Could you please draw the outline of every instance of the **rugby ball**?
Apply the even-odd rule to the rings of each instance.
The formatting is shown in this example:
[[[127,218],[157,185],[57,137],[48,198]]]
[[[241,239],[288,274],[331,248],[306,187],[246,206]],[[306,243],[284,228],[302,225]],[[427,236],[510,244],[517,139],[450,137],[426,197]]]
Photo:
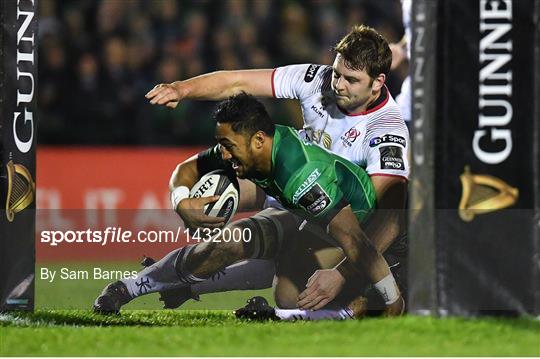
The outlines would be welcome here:
[[[215,195],[221,195],[217,202],[206,204],[204,208],[204,213],[209,216],[220,217],[224,217],[226,225],[236,212],[239,201],[239,185],[235,176],[223,170],[216,170],[203,175],[197,183],[192,188],[190,192],[190,198],[194,198],[207,197]]]

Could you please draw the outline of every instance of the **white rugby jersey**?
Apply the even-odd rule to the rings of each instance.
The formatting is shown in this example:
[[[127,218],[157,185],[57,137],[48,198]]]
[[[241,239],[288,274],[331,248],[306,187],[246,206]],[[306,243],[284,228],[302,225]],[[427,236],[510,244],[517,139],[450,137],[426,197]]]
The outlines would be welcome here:
[[[385,175],[398,176],[408,179],[409,173],[408,153],[410,144],[408,130],[401,116],[399,108],[385,86],[382,95],[368,110],[358,114],[346,114],[337,107],[331,86],[332,74],[332,66],[303,64],[276,68],[272,75],[272,86],[274,97],[296,99],[300,100],[304,121],[304,127],[300,132],[301,136],[308,141],[315,143],[349,160],[365,169],[370,176],[377,175]]]

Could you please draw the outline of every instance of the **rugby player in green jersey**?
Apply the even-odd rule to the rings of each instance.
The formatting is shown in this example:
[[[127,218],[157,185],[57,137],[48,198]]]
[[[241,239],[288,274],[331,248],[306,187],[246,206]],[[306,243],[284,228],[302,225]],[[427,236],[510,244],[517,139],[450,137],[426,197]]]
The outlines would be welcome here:
[[[258,97],[296,99],[301,108],[303,121],[297,125],[301,137],[347,159],[366,170],[373,184],[377,198],[377,210],[364,227],[367,236],[388,262],[405,298],[407,289],[407,266],[406,201],[409,172],[410,138],[398,106],[384,84],[389,75],[392,56],[386,40],[377,31],[364,25],[355,26],[335,46],[335,60],[331,66],[320,64],[296,64],[267,69],[228,71],[219,71],[167,84],[159,84],[145,95],[152,104],[174,108],[184,100],[223,100],[242,91]],[[253,233],[252,248],[247,249],[229,244],[218,249],[222,256],[234,256],[238,262],[221,270],[222,275],[161,295],[167,307],[177,307],[189,299],[202,294],[236,290],[274,288],[276,302],[283,308],[320,309],[310,298],[324,296],[332,301],[351,281],[344,274],[343,268],[348,262],[336,266],[343,258],[343,252],[325,232],[323,236],[314,224],[309,223],[299,232],[300,219],[247,180],[240,180],[241,193],[239,209],[246,211],[257,210],[250,218],[236,221],[235,225],[238,230],[250,229]],[[214,228],[225,225],[223,219],[204,215],[203,208],[206,202],[199,198],[187,198],[188,188],[182,185],[178,173],[190,167],[184,162],[179,164],[171,175],[170,186],[172,207],[189,228]],[[380,296],[372,289],[365,293],[370,303],[380,307]],[[319,253],[325,253],[324,265]],[[303,258],[301,263],[294,258]]]
[[[357,271],[365,275],[384,299],[387,315],[400,315],[404,308],[404,301],[392,274],[384,258],[374,247],[365,235],[361,226],[375,206],[375,196],[373,186],[366,172],[352,163],[317,146],[302,141],[293,128],[273,124],[263,105],[250,95],[242,93],[222,102],[215,113],[216,125],[216,138],[219,144],[185,163],[180,178],[180,184],[189,187],[193,186],[201,175],[212,169],[232,167],[238,177],[248,179],[307,221],[318,224],[339,244],[347,258]],[[96,301],[95,308],[99,311],[118,311],[121,305],[140,295],[169,289],[204,280],[232,263],[237,259],[217,256],[208,257],[208,248],[216,244],[211,242],[175,250],[152,266],[140,272],[136,278],[114,283],[105,289],[103,293]],[[322,307],[329,302],[326,298],[311,298]],[[144,292],[139,289],[138,282],[145,283]]]

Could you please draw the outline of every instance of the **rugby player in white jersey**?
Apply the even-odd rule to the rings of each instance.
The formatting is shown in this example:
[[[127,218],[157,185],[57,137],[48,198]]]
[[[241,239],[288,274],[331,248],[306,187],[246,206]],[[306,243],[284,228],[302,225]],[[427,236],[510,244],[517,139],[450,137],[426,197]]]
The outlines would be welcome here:
[[[292,98],[300,100],[305,124],[300,134],[307,140],[316,143],[366,169],[377,192],[378,209],[366,230],[367,235],[378,250],[383,253],[393,269],[405,269],[406,247],[403,243],[404,225],[404,209],[409,168],[407,160],[409,141],[408,133],[397,106],[384,83],[391,64],[391,53],[387,43],[375,30],[365,26],[357,26],[336,45],[336,59],[332,66],[308,64],[286,66],[268,70],[222,71],[168,84],[159,84],[146,95],[151,103],[175,108],[181,99],[220,100],[243,91],[260,97]],[[220,245],[201,243],[182,253],[182,261],[189,263],[191,257],[209,258],[224,266],[237,263],[224,269],[227,275],[212,281],[190,274],[191,290],[195,294],[219,291],[270,287],[276,268],[272,260],[279,256],[278,262],[282,267],[302,260],[310,250],[317,249],[325,255],[312,255],[319,268],[331,267],[311,273],[299,273],[295,268],[277,269],[276,301],[281,308],[320,309],[334,299],[341,291],[347,279],[354,283],[355,278],[339,250],[329,244],[312,245],[313,236],[309,222],[300,232],[298,218],[283,209],[270,207],[239,224],[253,229],[255,241],[249,246],[232,243]],[[175,196],[174,207],[189,227],[212,227],[220,225],[219,220],[202,215],[202,201]],[[171,191],[186,194],[185,190],[177,191],[181,186],[182,171],[189,171],[189,160],[177,167],[171,179]],[[256,205],[255,190],[242,183],[242,204]],[[393,272],[404,293],[404,271]],[[290,250],[283,250],[289,242],[303,242],[304,248],[295,243]],[[294,276],[304,278],[307,288],[295,281]],[[237,262],[249,258],[264,259],[268,261],[257,261]],[[276,205],[270,198],[265,202],[266,206]],[[320,244],[327,240],[319,236]],[[328,255],[331,259],[321,259]],[[244,279],[251,274],[250,280]]]

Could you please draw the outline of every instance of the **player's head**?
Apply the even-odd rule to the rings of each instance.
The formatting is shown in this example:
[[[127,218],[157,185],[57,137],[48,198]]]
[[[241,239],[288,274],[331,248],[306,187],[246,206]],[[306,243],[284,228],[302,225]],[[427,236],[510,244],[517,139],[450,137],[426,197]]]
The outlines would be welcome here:
[[[272,138],[275,131],[275,127],[263,104],[254,97],[243,92],[220,103],[214,115],[216,122],[216,138],[220,144],[223,158],[231,162],[236,173],[239,178],[258,177],[269,165],[268,151],[271,150]]]
[[[387,41],[374,29],[364,25],[353,26],[351,31],[335,45],[336,56],[333,66],[333,75],[332,88],[336,96],[336,102],[342,109],[352,112],[366,104],[374,95],[378,94],[385,81],[391,65],[392,55]]]

